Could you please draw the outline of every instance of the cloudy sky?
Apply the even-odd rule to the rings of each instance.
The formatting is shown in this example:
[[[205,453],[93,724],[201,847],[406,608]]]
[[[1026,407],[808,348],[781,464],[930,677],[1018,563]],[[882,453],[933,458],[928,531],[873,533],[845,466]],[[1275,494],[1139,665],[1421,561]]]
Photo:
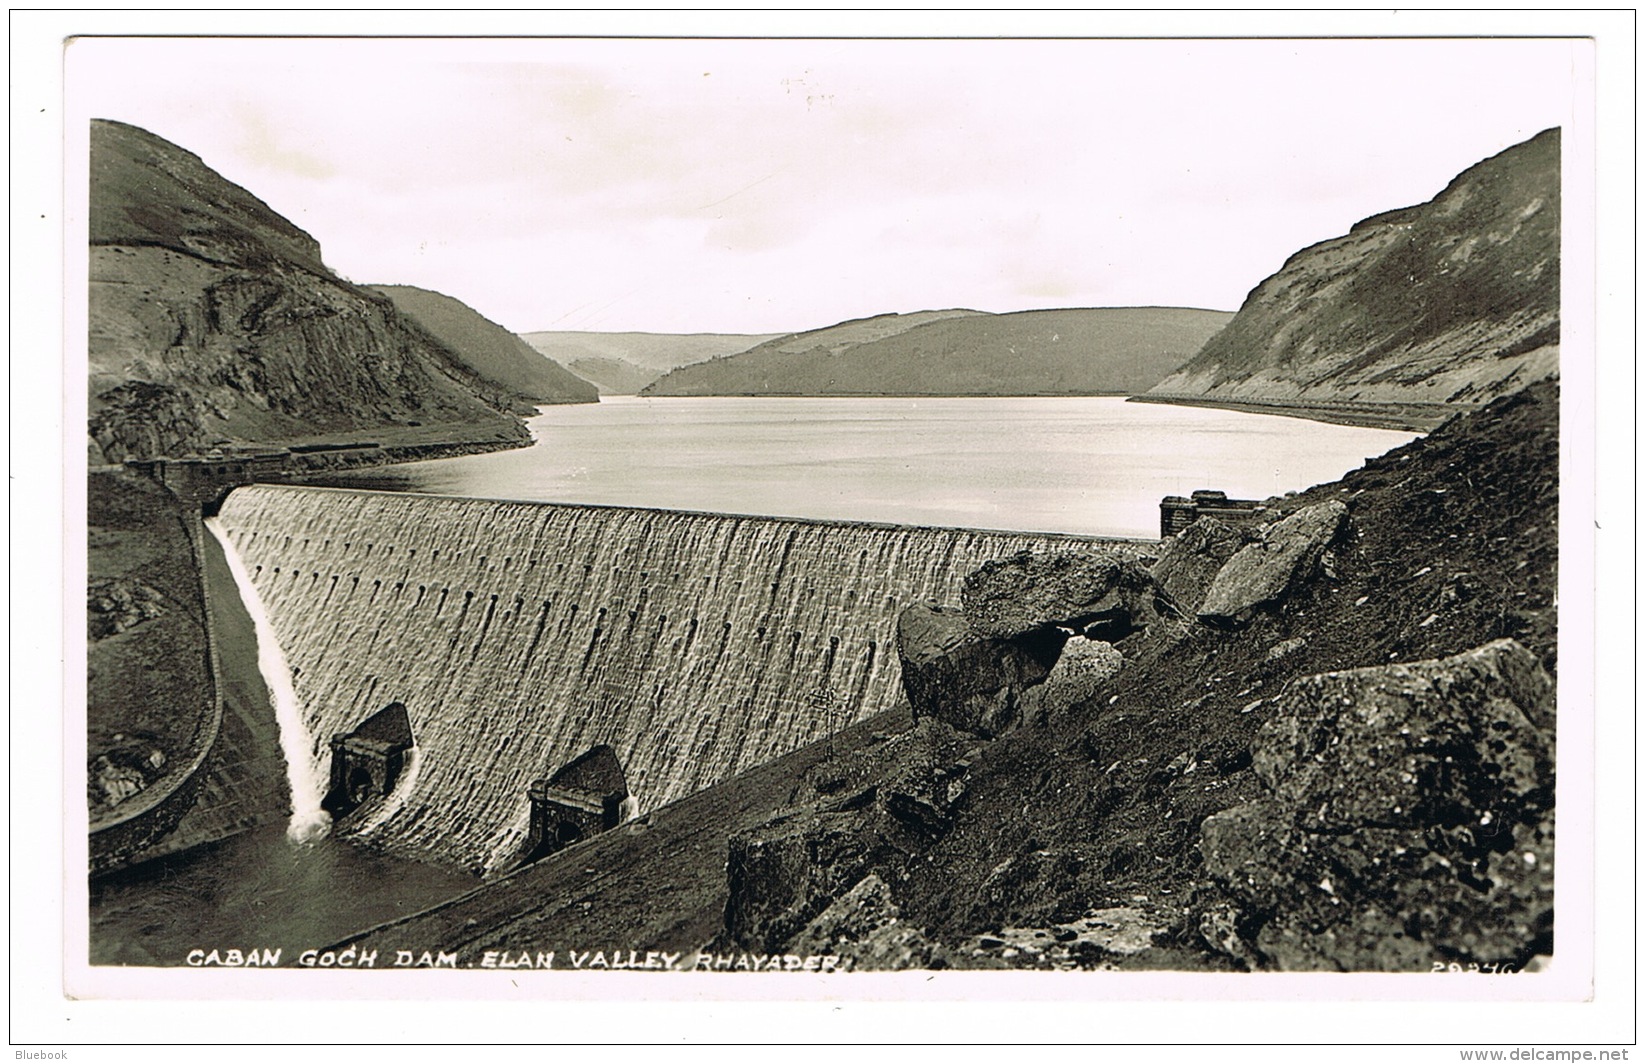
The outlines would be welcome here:
[[[1572,72],[1584,42],[1523,40],[1055,41],[188,40],[81,39],[68,48],[69,115],[131,121],[188,149],[316,236],[331,267],[356,282],[414,284],[451,294],[517,332],[551,329],[786,332],[882,312],[960,306],[994,311],[1073,306],[1173,305],[1236,309],[1250,289],[1301,247],[1342,233],[1360,217],[1432,198],[1458,171],[1547,127],[1580,121]]]

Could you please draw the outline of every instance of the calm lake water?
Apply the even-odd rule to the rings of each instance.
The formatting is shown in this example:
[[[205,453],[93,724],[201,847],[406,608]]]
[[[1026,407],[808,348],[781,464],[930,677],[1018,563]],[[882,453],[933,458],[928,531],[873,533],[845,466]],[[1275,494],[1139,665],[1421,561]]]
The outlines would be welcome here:
[[[1126,402],[1123,398],[606,398],[597,404],[547,407],[529,422],[537,442],[529,449],[395,466],[392,471],[337,475],[326,482],[478,497],[637,506],[732,513],[1151,538],[1157,536],[1159,499],[1208,487],[1236,497],[1263,498],[1328,481],[1413,438],[1414,434],[1204,408]]]

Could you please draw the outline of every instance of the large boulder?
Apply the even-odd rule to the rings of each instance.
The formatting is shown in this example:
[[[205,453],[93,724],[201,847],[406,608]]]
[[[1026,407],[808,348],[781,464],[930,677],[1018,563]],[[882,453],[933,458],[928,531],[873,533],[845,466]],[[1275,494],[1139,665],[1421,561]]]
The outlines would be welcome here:
[[[1529,650],[1505,639],[1448,658],[1301,677],[1286,687],[1257,738],[1252,762],[1269,795],[1215,814],[1201,824],[1201,850],[1206,870],[1238,907],[1243,925],[1256,928],[1254,949],[1270,967],[1301,970],[1422,970],[1435,959],[1511,965],[1547,948],[1552,922],[1553,781],[1552,716],[1553,684]],[[1246,943],[1219,944],[1237,956]]]
[[[897,824],[923,834],[944,829],[951,819],[952,808],[966,790],[966,776],[986,741],[957,729],[934,717],[925,717],[903,730],[876,734],[867,745],[854,749],[842,749],[804,770],[790,797],[791,806],[830,809],[846,804],[865,808],[875,804],[888,815],[879,821],[879,826],[895,832]]]
[[[916,721],[933,716],[961,730],[985,737],[994,737],[1014,726],[1020,720],[1022,689],[1043,680],[1057,660],[1065,637],[1054,629],[1037,631],[1016,639],[978,637],[960,612],[939,607],[911,605],[899,616],[897,636],[903,683]]]
[[[1537,720],[1551,723],[1553,682],[1527,648],[1512,640],[1499,640],[1449,658],[1342,671],[1298,678],[1284,689],[1253,750],[1253,767],[1276,797],[1307,811],[1310,826],[1326,829],[1371,824],[1398,826],[1486,824],[1505,810],[1552,803],[1553,751]]]
[[[1165,542],[1159,558],[1151,567],[1151,573],[1182,612],[1191,616],[1197,612],[1217,574],[1237,552],[1251,542],[1255,532],[1212,517],[1202,517]]]
[[[1262,530],[1262,540],[1239,549],[1217,573],[1198,608],[1199,620],[1215,627],[1231,628],[1247,623],[1259,607],[1281,600],[1315,575],[1328,548],[1344,527],[1348,510],[1341,501],[1332,500],[1301,509]]]
[[[1037,553],[1024,551],[1012,557],[988,562],[967,577],[962,590],[962,608],[973,631],[981,637],[1013,639],[1052,626],[1083,632],[1090,638],[1113,642],[1156,621],[1162,608],[1161,589],[1149,571],[1135,562],[1117,560],[1100,554],[1075,552]]]
[[[1064,645],[1061,654],[1045,681],[1030,692],[1039,707],[1048,712],[1057,712],[1090,701],[1124,665],[1124,657],[1109,643],[1077,637],[1069,639]]]

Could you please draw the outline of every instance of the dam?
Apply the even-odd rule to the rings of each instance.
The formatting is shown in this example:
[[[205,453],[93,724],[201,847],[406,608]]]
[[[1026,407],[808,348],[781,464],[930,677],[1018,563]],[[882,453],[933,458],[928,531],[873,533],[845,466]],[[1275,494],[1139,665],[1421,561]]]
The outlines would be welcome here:
[[[484,874],[515,868],[531,850],[532,786],[599,747],[608,748],[627,783],[626,816],[671,803],[893,706],[902,694],[893,632],[900,609],[918,601],[957,602],[960,584],[981,562],[1025,550],[1100,549],[1126,558],[1144,554],[1150,543],[1076,536],[754,517],[606,506],[529,503],[324,488],[251,485],[230,492],[216,519],[254,588],[291,672],[308,764],[293,779],[331,780],[334,756],[376,757],[335,830],[373,849]],[[293,803],[300,807],[337,796],[313,794]]]

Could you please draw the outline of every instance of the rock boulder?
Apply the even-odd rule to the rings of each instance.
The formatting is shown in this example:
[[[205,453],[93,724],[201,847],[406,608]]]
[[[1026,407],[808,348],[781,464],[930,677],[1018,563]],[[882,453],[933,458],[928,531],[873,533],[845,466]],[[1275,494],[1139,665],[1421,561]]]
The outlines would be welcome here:
[[[798,954],[838,954],[848,959],[852,970],[903,970],[913,968],[945,967],[944,950],[930,941],[918,927],[905,923],[885,881],[872,872],[824,910],[784,946],[786,952]]]
[[[1231,628],[1247,623],[1259,607],[1281,600],[1316,573],[1327,550],[1347,521],[1347,507],[1340,501],[1332,500],[1302,509],[1262,529],[1262,540],[1239,549],[1216,574],[1198,609],[1199,620],[1214,627]]]
[[[1118,673],[1124,664],[1124,656],[1109,643],[1082,638],[1072,638],[1065,643],[1061,655],[1044,682],[1033,690],[1039,706],[1054,713],[1092,699],[1106,682]]]
[[[1278,798],[1308,812],[1310,826],[1326,829],[1364,825],[1411,826],[1489,823],[1507,810],[1546,806],[1552,802],[1553,757],[1549,739],[1534,721],[1550,721],[1553,683],[1530,652],[1513,640],[1500,640],[1446,659],[1333,672],[1299,678],[1286,687],[1253,750],[1253,768]]]
[[[1237,552],[1250,543],[1253,532],[1212,517],[1202,517],[1165,542],[1160,558],[1150,567],[1152,574],[1181,611],[1190,615],[1197,612],[1217,574]]]
[[[1309,676],[1288,685],[1256,740],[1252,763],[1269,796],[1216,813],[1200,825],[1204,868],[1234,902],[1266,966],[1292,970],[1419,971],[1436,959],[1512,965],[1548,948],[1552,919],[1553,739],[1536,722],[1552,722],[1553,684],[1529,650],[1504,639],[1449,658]]]
[[[808,811],[779,819],[730,838],[727,868],[729,893],[725,921],[726,935],[735,946],[763,950],[777,950],[863,877],[873,859],[874,834],[869,828],[869,817],[858,811],[823,813]]]
[[[1058,658],[1064,637],[1055,630],[1038,631],[1017,639],[978,637],[959,612],[938,607],[911,606],[899,616],[897,637],[903,684],[916,720],[933,716],[958,729],[985,737],[994,737],[1018,723],[1022,689],[1043,680]]]
[[[967,577],[962,592],[962,607],[969,625],[979,637],[1014,639],[1052,626],[1083,632],[1089,638],[1113,642],[1156,621],[1163,606],[1160,587],[1151,574],[1139,564],[1089,552],[1036,553],[1024,551],[1009,558],[988,562]]]
[[[1345,834],[1304,830],[1293,821],[1294,807],[1265,800],[1239,805],[1208,818],[1201,827],[1201,849],[1207,871],[1260,925],[1253,944],[1269,966],[1285,970],[1426,971],[1433,960],[1456,957],[1479,963],[1515,963],[1542,948],[1551,929],[1553,887],[1552,838],[1539,826],[1503,832],[1504,852],[1481,849],[1479,836],[1467,828],[1419,829],[1362,827]]]

